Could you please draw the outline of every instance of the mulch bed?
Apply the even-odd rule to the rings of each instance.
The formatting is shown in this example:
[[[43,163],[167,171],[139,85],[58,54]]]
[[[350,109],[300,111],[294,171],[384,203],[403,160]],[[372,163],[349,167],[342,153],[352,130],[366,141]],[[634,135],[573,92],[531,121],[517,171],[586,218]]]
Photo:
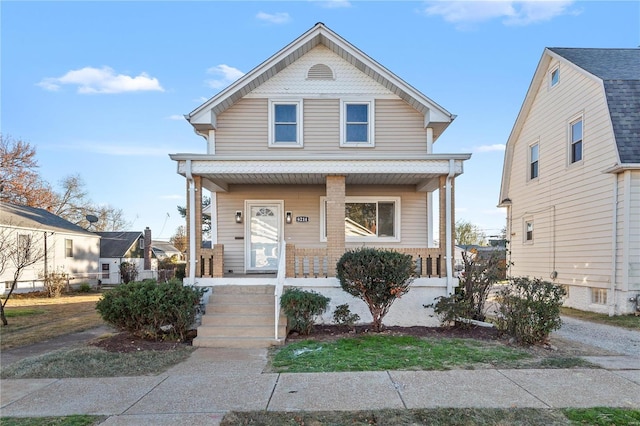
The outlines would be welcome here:
[[[100,348],[110,352],[115,352],[124,353],[142,351],[163,351],[175,349],[179,347],[191,345],[192,340],[194,336],[189,336],[187,342],[178,342],[170,340],[149,340],[133,335],[128,332],[120,332],[110,336],[97,339],[89,343],[89,344]]]

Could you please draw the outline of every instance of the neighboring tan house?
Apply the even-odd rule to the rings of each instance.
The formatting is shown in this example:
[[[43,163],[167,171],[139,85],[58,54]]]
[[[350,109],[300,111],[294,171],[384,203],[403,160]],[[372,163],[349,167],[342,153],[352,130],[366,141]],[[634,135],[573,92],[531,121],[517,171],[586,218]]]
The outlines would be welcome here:
[[[147,227],[144,232],[96,232],[96,234],[101,236],[100,247],[100,258],[101,284],[120,284],[122,281],[120,270],[120,265],[124,262],[135,264],[138,273],[135,280],[153,279],[157,279],[157,259],[154,259],[151,247],[151,230]]]
[[[521,109],[507,143],[499,205],[507,208],[508,230],[513,276],[539,277],[564,286],[568,293],[565,306],[614,315],[634,312],[640,292],[640,49],[546,48],[541,58]]]
[[[154,240],[152,242],[151,249],[154,257],[160,261],[165,260],[172,260],[176,262],[184,262],[184,254],[169,242]]]
[[[36,262],[23,268],[14,292],[18,293],[43,290],[44,279],[45,275],[56,272],[67,274],[72,287],[82,283],[97,284],[100,237],[62,218],[42,209],[0,202],[0,247],[2,251],[0,260],[4,267],[0,275],[1,293],[9,293],[16,268],[16,249],[22,259],[25,255]],[[25,262],[18,260],[21,265],[27,265],[30,261]]]
[[[407,295],[395,302],[384,321],[387,325],[417,325],[438,324],[423,306],[452,291],[457,282],[453,275],[454,182],[471,154],[433,153],[433,145],[456,117],[345,40],[320,22],[292,42],[185,117],[206,142],[202,153],[171,154],[179,174],[187,179],[188,284],[213,287],[214,299],[220,285],[268,285],[272,316],[271,344],[285,337],[278,329],[277,300],[284,286],[295,286],[322,293],[332,298],[329,310],[318,320],[331,323],[335,306],[346,302],[366,323],[371,317],[363,302],[342,291],[335,276],[335,265],[346,250],[370,245],[411,254],[419,265],[418,276]],[[211,249],[202,249],[202,188],[211,191]],[[216,346],[214,330],[199,328],[195,345]],[[439,230],[433,227],[434,213],[439,215]],[[434,238],[442,243],[434,248]]]

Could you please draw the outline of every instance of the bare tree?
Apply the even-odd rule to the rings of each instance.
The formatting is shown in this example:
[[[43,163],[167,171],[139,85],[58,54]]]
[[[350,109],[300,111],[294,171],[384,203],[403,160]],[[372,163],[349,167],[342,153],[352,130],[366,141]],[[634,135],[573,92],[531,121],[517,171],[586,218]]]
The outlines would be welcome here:
[[[5,202],[41,208],[51,211],[57,198],[51,187],[43,180],[37,170],[38,165],[35,159],[36,149],[27,142],[0,135],[0,199]]]
[[[169,240],[172,245],[181,252],[184,253],[187,249],[187,241],[186,230],[185,226],[180,225],[176,230],[174,235]]]
[[[486,235],[478,226],[466,221],[460,220],[456,222],[455,227],[456,242],[460,245],[486,245]]]
[[[0,248],[2,248],[0,258],[0,275],[9,266],[14,266],[10,290],[0,307],[0,317],[4,326],[8,325],[4,309],[17,285],[21,276],[25,269],[44,259],[45,255],[45,250],[42,241],[45,236],[38,232],[13,232],[6,227],[2,227],[0,234]]]

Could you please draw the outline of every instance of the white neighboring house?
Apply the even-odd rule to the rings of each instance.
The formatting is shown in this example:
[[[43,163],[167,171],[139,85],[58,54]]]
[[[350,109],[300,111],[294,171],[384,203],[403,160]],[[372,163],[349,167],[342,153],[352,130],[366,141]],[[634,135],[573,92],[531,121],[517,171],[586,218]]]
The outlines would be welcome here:
[[[510,275],[540,277],[563,286],[568,292],[565,306],[613,315],[630,313],[636,309],[640,292],[640,49],[546,48],[543,53],[506,147],[499,206],[507,208],[508,228],[512,266]]]
[[[138,272],[136,280],[153,279],[157,279],[157,259],[152,258],[151,239],[151,230],[147,227],[144,232],[95,232],[101,237],[100,246],[100,270],[101,274],[100,279],[102,284],[120,284],[122,281],[120,271],[120,266],[123,262],[134,263]]]
[[[45,273],[62,272],[69,274],[72,286],[85,282],[95,285],[99,266],[99,258],[100,236],[86,230],[43,209],[0,202],[0,239],[3,244],[3,255],[10,253],[12,248],[20,247],[30,241],[31,255],[40,258],[37,262],[23,269],[14,292],[20,293],[42,290]],[[0,275],[1,293],[8,293],[10,289],[16,267],[10,255],[4,264],[4,270]]]

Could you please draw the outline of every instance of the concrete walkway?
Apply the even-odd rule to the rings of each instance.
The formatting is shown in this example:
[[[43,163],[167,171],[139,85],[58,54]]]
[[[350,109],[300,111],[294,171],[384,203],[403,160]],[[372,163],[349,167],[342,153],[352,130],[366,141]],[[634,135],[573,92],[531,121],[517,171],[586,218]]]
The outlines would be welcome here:
[[[227,411],[267,410],[271,411],[354,410],[393,408],[479,407],[511,408],[516,407],[546,408],[603,406],[640,408],[640,365],[620,365],[621,369],[551,369],[545,370],[507,369],[432,371],[393,371],[338,373],[263,373],[267,360],[267,350],[232,350],[199,348],[184,362],[157,376],[72,379],[30,379],[2,380],[0,398],[1,416],[37,417],[88,414],[109,416],[104,425],[176,424],[205,425],[218,425]]]

